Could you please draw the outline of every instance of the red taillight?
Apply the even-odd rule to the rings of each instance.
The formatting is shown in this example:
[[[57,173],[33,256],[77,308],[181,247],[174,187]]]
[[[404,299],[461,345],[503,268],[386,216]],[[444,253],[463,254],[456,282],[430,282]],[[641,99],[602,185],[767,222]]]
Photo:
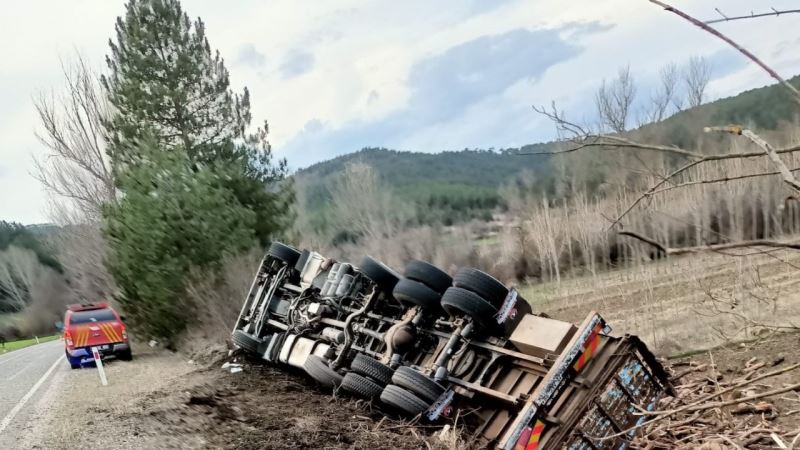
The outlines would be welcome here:
[[[127,341],[128,337],[127,335],[126,328],[123,324],[120,325],[121,329],[121,333],[123,341]]]
[[[67,346],[71,347],[74,345],[72,340],[71,333],[67,330],[66,329],[64,333],[64,337]]]

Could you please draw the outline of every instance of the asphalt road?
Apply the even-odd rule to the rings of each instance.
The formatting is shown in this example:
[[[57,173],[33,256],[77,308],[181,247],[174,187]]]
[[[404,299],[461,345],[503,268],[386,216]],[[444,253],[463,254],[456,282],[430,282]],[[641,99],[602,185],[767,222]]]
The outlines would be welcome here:
[[[0,448],[17,448],[18,439],[37,417],[41,413],[36,409],[44,401],[43,396],[54,388],[54,379],[58,379],[57,374],[70,370],[64,359],[64,343],[60,340],[56,340],[0,355]]]

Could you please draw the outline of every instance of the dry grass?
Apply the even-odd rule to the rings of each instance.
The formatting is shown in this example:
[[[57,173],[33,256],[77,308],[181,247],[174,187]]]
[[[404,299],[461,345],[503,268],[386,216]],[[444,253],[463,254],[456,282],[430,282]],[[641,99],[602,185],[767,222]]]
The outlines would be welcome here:
[[[800,281],[796,276],[800,263],[800,253],[785,251],[751,256],[732,256],[715,254],[681,257],[565,281],[523,286],[523,295],[534,304],[536,309],[565,320],[579,321],[591,310],[599,311],[611,324],[617,334],[638,334],[660,354],[669,354],[712,347],[728,342],[756,337],[777,330],[800,327],[800,295],[797,288]]]

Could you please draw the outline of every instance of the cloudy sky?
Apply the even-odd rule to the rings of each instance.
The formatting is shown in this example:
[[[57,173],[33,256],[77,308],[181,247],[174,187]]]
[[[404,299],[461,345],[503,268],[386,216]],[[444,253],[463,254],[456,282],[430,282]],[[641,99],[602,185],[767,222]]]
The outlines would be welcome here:
[[[256,120],[269,119],[275,152],[297,168],[370,145],[429,152],[467,148],[511,147],[553,138],[554,127],[530,108],[555,101],[574,118],[593,120],[592,95],[603,78],[613,76],[620,66],[630,65],[643,98],[657,81],[658,68],[669,62],[682,63],[695,54],[709,58],[713,68],[709,94],[714,99],[770,83],[770,79],[717,40],[643,0],[578,0],[567,2],[548,0],[475,0],[429,1],[347,0],[304,2],[289,0],[219,2],[215,0],[183,0],[189,15],[203,17],[212,46],[218,48],[226,59],[235,87],[249,86]],[[101,71],[115,19],[124,9],[123,1],[100,0],[36,1],[6,4],[0,19],[0,46],[4,60],[0,67],[0,219],[34,223],[47,221],[47,196],[31,176],[32,159],[44,151],[34,135],[37,125],[32,96],[57,90],[61,82],[59,63],[79,51]],[[800,15],[725,23],[717,26],[764,59],[786,77],[800,73]],[[674,0],[675,5],[700,18],[714,18],[716,6],[729,15],[795,7],[795,1],[716,0]]]

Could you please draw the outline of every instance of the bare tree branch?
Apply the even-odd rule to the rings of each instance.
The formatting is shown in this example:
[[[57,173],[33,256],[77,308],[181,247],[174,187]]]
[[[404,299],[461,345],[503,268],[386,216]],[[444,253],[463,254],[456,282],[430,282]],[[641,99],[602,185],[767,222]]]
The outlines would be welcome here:
[[[745,136],[755,144],[764,150],[764,152],[770,159],[781,175],[785,183],[789,185],[794,190],[800,193],[800,184],[782,160],[775,149],[767,142],[762,138],[750,130],[735,126],[728,126],[726,127],[706,127],[704,131],[718,131]]]
[[[785,249],[800,250],[800,242],[786,242],[771,240],[751,240],[736,242],[686,247],[682,247],[674,248],[665,246],[654,239],[632,231],[618,231],[618,235],[630,237],[652,246],[656,248],[661,254],[678,256],[679,255],[712,251],[721,251],[742,248],[763,247]]]
[[[780,175],[781,171],[771,171],[769,172],[763,172],[718,178],[695,180],[671,185],[657,190],[652,193],[654,195],[673,190],[692,186],[710,184],[726,183],[726,182],[745,179],[769,176]],[[794,172],[800,171],[800,168],[794,168],[790,170]]]
[[[800,104],[800,92],[793,86],[784,79],[774,70],[768,66],[752,53],[728,37],[712,27],[676,8],[659,0],[647,0],[652,3],[662,7],[667,11],[675,14],[683,18],[698,27],[712,34],[730,45],[764,70],[773,78],[779,82],[791,92],[795,100]]]
[[[751,12],[751,15],[732,16],[728,16],[724,14],[717,8],[714,9],[723,17],[719,19],[713,19],[704,21],[705,24],[712,24],[731,21],[746,19],[750,19],[763,17],[770,16],[779,16],[785,14],[800,13],[800,9],[788,10],[776,10],[773,8],[771,12],[759,13],[755,14]]]

